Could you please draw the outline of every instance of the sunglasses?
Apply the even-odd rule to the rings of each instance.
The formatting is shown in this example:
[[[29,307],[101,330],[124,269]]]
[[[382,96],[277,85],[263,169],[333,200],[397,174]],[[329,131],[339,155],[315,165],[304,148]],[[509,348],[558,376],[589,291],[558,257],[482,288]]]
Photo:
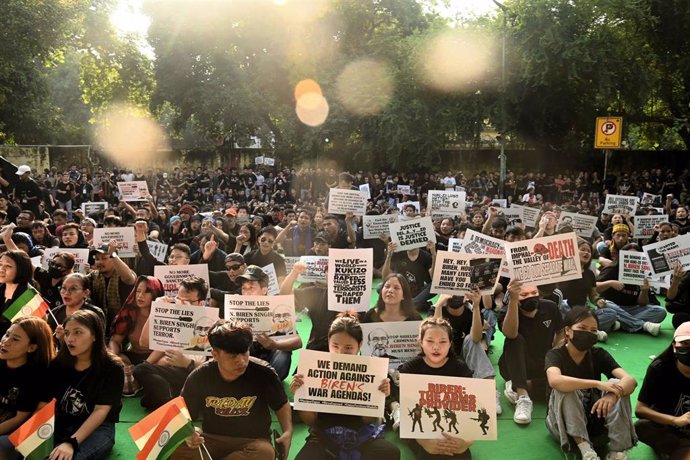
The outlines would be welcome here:
[[[274,241],[275,240],[266,238],[262,238],[258,241],[268,243],[274,243]]]
[[[226,266],[226,269],[230,271],[238,270],[242,265],[240,264],[236,264],[238,265],[234,265]]]

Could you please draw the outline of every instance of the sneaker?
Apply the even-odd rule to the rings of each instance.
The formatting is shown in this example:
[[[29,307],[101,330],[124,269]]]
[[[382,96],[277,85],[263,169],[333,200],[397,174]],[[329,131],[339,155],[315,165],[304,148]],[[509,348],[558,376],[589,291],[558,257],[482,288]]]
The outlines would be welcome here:
[[[600,458],[596,452],[595,450],[590,447],[582,452],[581,454],[582,456],[582,460],[600,460]]]
[[[608,338],[608,334],[604,331],[599,330],[598,332],[597,330],[597,341],[600,342],[607,342]]]
[[[504,394],[505,396],[511,404],[515,405],[518,399],[518,395],[512,388],[512,381],[506,381],[505,383],[505,387]]]
[[[621,324],[620,321],[616,320],[613,325],[612,327],[612,331],[616,331],[620,329],[621,328]]]
[[[400,408],[398,405],[391,413],[391,418],[393,421],[392,427],[394,431],[398,432],[400,425]]]
[[[659,323],[648,322],[644,322],[643,326],[643,330],[653,336],[658,336],[660,329],[661,324]]]
[[[496,391],[496,413],[497,415],[501,415],[503,411],[502,408],[500,398],[500,392],[498,391]]]
[[[523,395],[518,398],[516,404],[516,408],[515,413],[513,418],[515,423],[523,425],[531,423],[532,410],[533,406],[532,400],[527,395]]]
[[[607,454],[606,459],[607,460],[628,460],[628,455],[624,452],[618,452],[612,451]]]

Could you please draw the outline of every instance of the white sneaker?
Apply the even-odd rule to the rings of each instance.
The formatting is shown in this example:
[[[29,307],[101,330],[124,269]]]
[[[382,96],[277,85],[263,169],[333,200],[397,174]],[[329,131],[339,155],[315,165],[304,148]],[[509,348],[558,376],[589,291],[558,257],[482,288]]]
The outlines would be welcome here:
[[[624,452],[616,452],[612,451],[607,454],[606,459],[607,460],[628,460],[628,455]]]
[[[496,391],[496,413],[497,415],[501,415],[503,411],[501,404],[500,397],[500,392],[498,391]]]
[[[392,426],[393,430],[397,432],[399,430],[400,424],[400,407],[398,406],[392,411],[391,416],[393,422]]]
[[[608,334],[604,331],[599,330],[598,332],[597,330],[597,341],[600,342],[607,342],[608,338]]]
[[[644,322],[643,326],[643,330],[653,336],[658,336],[660,329],[661,324],[659,323],[648,322]]]
[[[616,331],[620,329],[621,328],[621,324],[620,321],[616,320],[613,325],[612,327],[612,331]]]
[[[600,460],[600,458],[596,452],[595,450],[590,447],[582,452],[582,460]]]
[[[515,423],[523,425],[531,423],[531,418],[533,406],[532,400],[526,395],[521,395],[517,400],[515,413],[513,418]]]
[[[512,388],[512,381],[506,381],[505,383],[505,387],[504,394],[506,398],[511,404],[515,405],[518,399],[518,395]]]

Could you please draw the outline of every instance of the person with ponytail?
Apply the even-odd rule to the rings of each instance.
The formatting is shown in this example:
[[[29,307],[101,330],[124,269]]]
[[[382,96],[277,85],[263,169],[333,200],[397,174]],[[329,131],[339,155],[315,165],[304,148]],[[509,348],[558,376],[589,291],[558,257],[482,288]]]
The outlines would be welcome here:
[[[587,307],[577,306],[568,311],[564,318],[565,344],[548,351],[545,360],[545,368],[550,391],[546,424],[550,433],[560,444],[562,449],[578,448],[584,460],[596,460],[600,458],[594,449],[591,440],[596,434],[608,433],[609,451],[606,460],[624,460],[628,458],[626,452],[636,444],[637,440],[633,426],[630,396],[637,386],[635,379],[617,363],[615,359],[605,350],[594,346],[597,342],[598,318],[594,311]],[[607,377],[607,381],[600,380],[602,375]]]
[[[36,409],[41,398],[43,384],[47,379],[47,369],[54,356],[54,350],[51,331],[46,322],[38,317],[30,316],[15,320],[0,341],[0,458],[5,459],[19,458],[7,437],[27,420]]]
[[[56,398],[54,443],[55,447],[49,456],[49,460],[100,460],[107,457],[115,443],[115,425],[119,420],[124,377],[122,361],[108,350],[105,341],[105,328],[101,317],[93,311],[81,309],[65,319],[63,324],[64,332],[64,344],[49,369],[49,380],[51,387],[50,398]]]
[[[312,460],[347,458],[360,458],[364,460],[391,460],[400,459],[400,449],[383,438],[383,425],[379,425],[375,419],[350,415],[335,414],[306,411],[298,411],[301,420],[311,427],[304,446],[294,460]],[[332,323],[328,333],[329,353],[359,355],[363,337],[362,329],[355,313],[343,312]],[[289,387],[293,394],[304,384],[304,375],[296,373]],[[390,380],[385,378],[378,389],[386,395],[390,395]],[[357,445],[353,446],[348,440],[357,439]]]

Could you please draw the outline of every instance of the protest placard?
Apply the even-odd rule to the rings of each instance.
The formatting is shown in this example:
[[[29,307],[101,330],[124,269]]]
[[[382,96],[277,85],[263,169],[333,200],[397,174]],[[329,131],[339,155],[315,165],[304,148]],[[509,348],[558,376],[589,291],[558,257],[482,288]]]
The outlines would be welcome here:
[[[41,263],[42,256],[34,256],[36,257],[31,257],[31,262],[33,267],[36,268],[42,267],[42,261]]]
[[[643,250],[647,255],[650,262],[652,270],[655,276],[664,276],[672,273],[676,264],[680,264],[686,272],[690,269],[690,234],[675,236],[674,238],[643,246]]]
[[[264,164],[264,157],[262,156],[259,156],[255,157],[255,163],[256,165],[260,165]]]
[[[651,238],[654,234],[655,226],[663,222],[668,222],[668,215],[660,215],[638,215],[634,216],[634,228],[633,239],[642,239]]]
[[[508,207],[508,203],[507,199],[493,199],[491,203],[492,205],[496,205],[500,207],[501,208],[506,208]]]
[[[101,214],[110,207],[108,203],[104,201],[102,202],[85,202],[81,204],[81,209],[85,217],[87,217],[93,214]]]
[[[427,207],[430,211],[432,218],[457,217],[461,215],[465,212],[466,200],[466,191],[445,191],[431,190],[428,192]]]
[[[424,217],[407,221],[394,223],[390,223],[389,226],[391,241],[397,245],[396,252],[418,248],[426,246],[429,241],[436,243],[436,238],[431,217]]]
[[[607,214],[621,214],[625,216],[629,215],[631,216],[635,214],[640,199],[636,196],[616,195],[607,194],[606,197],[605,204],[602,213]]]
[[[505,250],[504,241],[481,233],[470,229],[466,231],[460,252],[469,254],[488,255],[497,255],[505,257]],[[499,275],[510,278],[511,276],[506,259],[504,261]]]
[[[300,261],[300,257],[298,256],[288,256],[284,258],[286,267],[286,274],[289,274],[292,270],[294,266],[295,263]]]
[[[193,275],[203,279],[209,284],[208,264],[194,264],[192,265],[156,265],[154,268],[154,276],[162,282],[165,296],[173,298],[177,296],[180,282],[186,278]]]
[[[74,272],[85,274],[88,272],[89,265],[88,261],[89,255],[89,249],[85,248],[45,248],[41,261],[41,265],[43,269],[47,270],[49,261],[58,253],[69,253],[74,255],[75,259],[75,265],[73,268]]]
[[[409,205],[415,206],[415,210],[418,215],[421,211],[421,206],[419,201],[404,201],[406,202],[401,202],[396,205],[401,215],[400,218],[401,220],[406,218],[404,215],[404,208]]]
[[[371,194],[370,187],[368,183],[366,183],[359,185],[359,187],[358,187],[360,191],[366,194],[367,199],[371,199]]]
[[[327,278],[328,260],[328,256],[301,256],[300,261],[306,265],[306,271],[298,277],[297,281],[304,282],[310,282],[319,281],[326,282]]]
[[[536,228],[537,226],[537,220],[540,212],[539,208],[534,208],[526,206],[511,204],[509,209],[513,210],[517,212],[521,212],[522,216],[522,221],[527,227]]]
[[[642,197],[640,201],[640,205],[661,206],[662,204],[662,196],[644,192]]]
[[[664,277],[655,277],[652,271],[651,266],[646,253],[634,251],[624,251],[620,250],[618,255],[619,259],[619,275],[618,280],[623,283],[633,285],[642,286],[646,277],[650,286],[658,289],[670,287],[670,279],[668,275]]]
[[[464,239],[454,238],[449,238],[448,243],[448,250],[451,252],[461,252],[461,249],[464,242]]]
[[[271,296],[278,295],[280,291],[280,287],[278,277],[273,263],[272,263],[260,268],[267,274],[268,278],[268,286],[267,295]]]
[[[422,321],[385,321],[387,322],[362,323],[363,340],[361,351],[361,356],[371,356],[389,359],[389,370],[396,370],[399,365],[419,354],[420,349],[418,341],[419,327]]]
[[[112,240],[116,240],[118,245],[117,250],[118,256],[122,258],[129,257],[135,257],[134,246],[136,245],[135,236],[135,232],[133,227],[110,227],[108,228],[95,228],[93,232],[93,243],[94,247],[98,248],[103,245],[108,243]]]
[[[332,188],[329,189],[328,212],[332,214],[344,214],[351,212],[355,215],[363,216],[366,212],[368,197],[365,192],[358,190],[350,190],[344,189]]]
[[[174,349],[186,354],[211,356],[211,349],[208,339],[208,333],[219,317],[219,310],[214,308],[157,301],[153,300],[149,320],[149,349],[163,351],[170,349]]]
[[[294,295],[257,296],[243,296],[226,294],[224,300],[224,319],[241,321],[252,327],[253,336],[263,335],[268,336],[277,341],[285,340],[297,336]]]
[[[496,389],[494,380],[402,373],[400,377],[400,413],[401,417],[400,432],[400,439],[443,439],[443,433],[461,437],[466,440],[497,440]]]
[[[165,263],[165,260],[169,246],[166,244],[150,240],[146,240],[147,244],[152,255],[161,263]]]
[[[525,284],[540,285],[582,278],[582,274],[576,235],[571,232],[568,233],[514,242],[505,242],[505,249],[509,267],[513,278],[520,280]]]
[[[124,182],[117,182],[118,189],[120,194],[120,198],[124,201],[147,201],[149,194],[148,186],[146,181],[134,181],[128,182],[122,181]]]
[[[598,220],[598,216],[592,216],[568,212],[561,212],[557,225],[557,231],[560,231],[565,228],[569,228],[582,238],[589,238],[591,237]]]
[[[410,195],[411,193],[411,187],[408,185],[398,185],[397,188],[398,193],[402,195]]]
[[[431,293],[436,294],[461,295],[477,287],[482,295],[488,295],[492,294],[504,260],[504,255],[478,255],[445,251],[438,251],[435,262],[431,288]]]
[[[369,216],[367,215],[363,216],[363,221],[362,225],[363,231],[363,239],[376,239],[381,237],[381,235],[389,235],[389,223],[398,222],[398,215],[390,214],[386,214],[384,215],[373,215]]]
[[[329,353],[305,349],[301,351],[297,373],[303,375],[304,383],[294,394],[294,410],[300,410],[382,418],[385,406],[385,395],[378,388],[387,376],[388,370],[388,359],[355,355]]]
[[[264,157],[264,164],[268,166],[274,166],[275,164],[275,159],[273,158],[268,157]]]
[[[329,251],[329,259],[327,276],[328,284],[328,309],[335,311],[355,310],[360,311],[367,311],[370,306],[372,280],[373,252],[372,248],[360,249],[331,249]]]

